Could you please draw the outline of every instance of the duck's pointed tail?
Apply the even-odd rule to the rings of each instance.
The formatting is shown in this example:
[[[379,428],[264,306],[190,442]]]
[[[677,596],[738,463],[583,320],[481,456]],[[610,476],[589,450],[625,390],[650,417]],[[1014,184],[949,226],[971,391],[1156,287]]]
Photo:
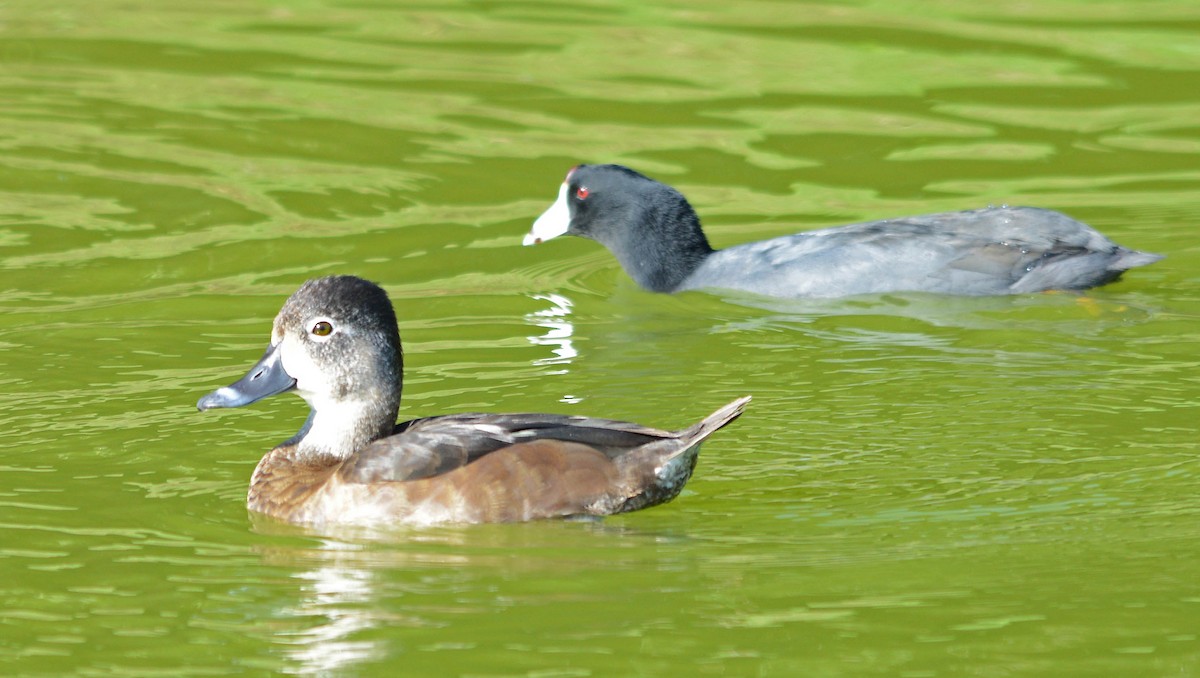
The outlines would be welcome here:
[[[607,512],[618,513],[631,511],[667,502],[679,494],[691,476],[696,465],[700,444],[703,440],[741,415],[751,398],[747,396],[736,400],[722,407],[691,427],[677,432],[670,437],[644,446],[635,452],[621,459],[619,463],[625,476],[626,494],[619,500],[616,508]]]
[[[745,406],[751,401],[751,396],[746,396],[731,402],[720,408],[699,422],[679,433],[679,439],[689,442],[686,447],[690,447],[702,441],[713,433],[739,417],[744,412]]]

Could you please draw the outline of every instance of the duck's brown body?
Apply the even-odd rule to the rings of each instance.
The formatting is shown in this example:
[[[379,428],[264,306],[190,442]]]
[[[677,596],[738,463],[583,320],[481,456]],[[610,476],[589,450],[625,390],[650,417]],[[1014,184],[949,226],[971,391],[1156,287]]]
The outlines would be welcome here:
[[[358,525],[510,522],[557,517],[621,513],[659,504],[674,498],[692,474],[700,441],[740,415],[749,398],[737,399],[685,430],[671,432],[613,420],[546,414],[467,414],[430,417],[393,425],[399,407],[403,361],[394,313],[382,289],[362,279],[340,276],[309,281],[289,299],[276,318],[270,348],[245,377],[200,399],[198,408],[237,407],[276,393],[296,390],[312,407],[312,415],[299,433],[264,456],[253,474],[247,500],[250,510],[293,523]]]
[[[676,497],[692,473],[700,441],[739,415],[748,399],[739,399],[686,430],[670,432],[612,420],[537,414],[493,415],[473,414],[426,418],[399,425],[395,435],[375,441],[348,459],[307,455],[293,442],[276,447],[261,460],[252,477],[247,504],[251,510],[294,523],[409,524],[515,522],[557,517],[621,513],[659,504]]]

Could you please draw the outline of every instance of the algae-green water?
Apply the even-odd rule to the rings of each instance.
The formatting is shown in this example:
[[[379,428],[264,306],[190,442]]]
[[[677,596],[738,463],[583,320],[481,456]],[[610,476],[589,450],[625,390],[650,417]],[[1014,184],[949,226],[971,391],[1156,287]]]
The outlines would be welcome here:
[[[585,0],[581,2],[68,2],[0,4],[0,670],[8,676],[348,675],[353,676],[1184,676],[1200,674],[1200,491],[1197,428],[1200,394],[1200,7],[1181,2],[830,2]],[[197,397],[240,376],[265,348],[274,312],[305,278],[353,272],[383,284],[396,304],[408,359],[402,417],[466,411],[558,411],[682,427],[738,395],[755,396],[746,416],[705,443],[695,478],[672,504],[595,523],[568,522],[317,533],[255,522],[243,507],[249,475],[260,455],[300,427],[306,407],[291,395],[233,411],[196,413]],[[637,288],[597,243],[565,238],[526,249],[519,242],[574,163],[622,162],[678,187],[691,199],[716,247],[838,223],[998,204],[1030,204],[1067,212],[1126,245],[1168,256],[1099,291],[980,299],[905,294],[816,302],[776,302],[717,294],[652,295]]]

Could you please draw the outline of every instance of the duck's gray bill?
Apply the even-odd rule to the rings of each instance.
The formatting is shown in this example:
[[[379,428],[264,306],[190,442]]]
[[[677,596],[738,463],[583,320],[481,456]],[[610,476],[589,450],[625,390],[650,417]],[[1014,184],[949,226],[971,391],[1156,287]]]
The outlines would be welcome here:
[[[283,369],[278,346],[270,346],[259,361],[250,370],[247,374],[233,384],[218,389],[202,397],[197,404],[197,408],[202,411],[217,408],[225,408],[238,407],[250,404],[266,397],[291,390],[296,387],[296,380]]]

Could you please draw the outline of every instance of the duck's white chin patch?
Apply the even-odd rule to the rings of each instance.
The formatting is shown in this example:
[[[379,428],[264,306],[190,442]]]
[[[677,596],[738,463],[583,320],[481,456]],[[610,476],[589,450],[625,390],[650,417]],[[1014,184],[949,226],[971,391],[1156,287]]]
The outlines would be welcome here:
[[[568,202],[568,186],[565,181],[561,186],[556,200],[534,223],[531,230],[523,239],[523,245],[527,246],[538,244],[544,241],[554,238],[567,232],[570,224],[570,212]]]

